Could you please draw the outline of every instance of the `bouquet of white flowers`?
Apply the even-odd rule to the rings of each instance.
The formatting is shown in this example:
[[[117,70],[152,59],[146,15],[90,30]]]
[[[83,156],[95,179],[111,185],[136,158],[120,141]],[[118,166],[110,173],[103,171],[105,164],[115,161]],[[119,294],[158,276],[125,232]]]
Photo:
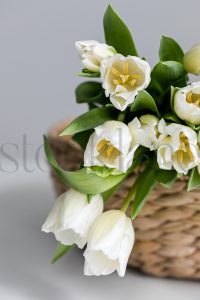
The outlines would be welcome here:
[[[79,75],[89,80],[80,84],[76,89],[76,99],[78,103],[87,103],[89,111],[75,119],[61,132],[60,136],[70,135],[83,148],[84,158],[80,170],[74,171],[63,170],[58,164],[45,137],[45,149],[47,157],[53,169],[67,187],[71,187],[67,192],[58,197],[47,219],[42,228],[44,232],[52,232],[59,243],[54,259],[55,261],[75,245],[81,248],[86,247],[84,254],[85,260],[84,274],[89,275],[107,275],[116,270],[120,276],[124,276],[127,264],[134,242],[134,230],[131,220],[135,219],[147,200],[149,194],[157,183],[171,189],[175,181],[183,175],[188,175],[188,192],[200,186],[200,142],[199,138],[200,120],[200,82],[190,83],[188,73],[200,74],[200,45],[193,47],[186,55],[176,41],[171,38],[163,36],[160,41],[159,61],[152,69],[145,58],[139,56],[128,28],[112,8],[108,6],[104,16],[104,28],[106,44],[94,40],[78,41],[75,45],[80,57],[83,67]],[[104,203],[109,200],[123,181],[140,166],[142,170],[134,181],[122,205],[120,210],[114,209],[104,212]],[[127,209],[131,210],[131,218],[126,215]],[[90,80],[98,77],[98,81]]]

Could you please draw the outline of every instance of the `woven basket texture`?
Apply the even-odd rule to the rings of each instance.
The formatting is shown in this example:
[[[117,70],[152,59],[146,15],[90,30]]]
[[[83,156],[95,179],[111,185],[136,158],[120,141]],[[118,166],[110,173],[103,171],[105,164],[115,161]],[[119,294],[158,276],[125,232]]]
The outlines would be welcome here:
[[[136,236],[136,240],[128,262],[129,266],[137,268],[146,273],[161,277],[171,277],[195,279],[200,279],[200,188],[188,193],[186,189],[187,187],[187,177],[183,177],[176,181],[172,189],[167,189],[159,185],[153,190],[146,204],[139,215],[133,222]],[[58,135],[67,124],[69,122],[61,122],[50,130],[48,137],[49,142],[55,155],[56,159],[62,168],[68,170],[78,170],[83,157],[83,154],[79,146],[69,137],[58,137]],[[131,174],[122,184],[118,190],[107,204],[105,209],[118,209],[136,178],[136,174]],[[52,175],[57,195],[62,193],[68,189],[59,179],[56,174],[52,170]],[[126,213],[130,216],[130,210]]]

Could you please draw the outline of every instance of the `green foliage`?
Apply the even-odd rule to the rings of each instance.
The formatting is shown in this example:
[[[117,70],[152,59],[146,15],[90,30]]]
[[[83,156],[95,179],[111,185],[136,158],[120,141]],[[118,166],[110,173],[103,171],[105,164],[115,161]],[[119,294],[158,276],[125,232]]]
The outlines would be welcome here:
[[[60,136],[71,135],[91,129],[92,129],[100,125],[109,120],[111,120],[116,119],[118,112],[114,109],[110,107],[102,107],[100,108],[96,108],[89,111],[83,114],[71,122],[60,134]]]
[[[188,184],[188,191],[190,191],[194,189],[199,187],[200,185],[200,175],[197,168],[198,167],[194,168],[193,168],[191,173],[190,176]]]
[[[91,130],[88,130],[74,134],[72,138],[75,142],[79,144],[82,150],[84,151],[87,145],[89,139],[94,130],[93,129],[89,129]]]
[[[93,166],[88,168],[87,167],[87,172],[89,173],[93,173],[99,176],[104,178],[109,176],[112,175],[119,175],[121,174],[117,169],[113,168],[109,168],[105,166]]]
[[[174,106],[174,98],[176,93],[179,89],[179,88],[171,86],[170,95],[170,104],[171,108],[175,115]]]
[[[87,201],[89,205],[91,201],[93,196],[95,195],[93,194],[87,194]]]
[[[177,172],[174,170],[168,170],[158,169],[155,174],[156,181],[161,184],[165,187],[167,188],[171,188],[173,185],[173,184],[177,177]]]
[[[70,251],[72,250],[73,246],[74,245],[66,246],[68,245],[63,245],[63,244],[59,242],[57,245],[57,246],[54,256],[52,260],[52,263],[55,263],[57,261],[66,254]]]
[[[113,46],[117,52],[125,56],[130,55],[137,56],[137,52],[131,35],[129,30],[126,25],[110,5],[109,5],[105,13],[104,18],[104,27],[105,39],[107,44]]]
[[[131,214],[131,218],[134,219],[138,214],[144,205],[146,201],[149,194],[154,187],[156,183],[155,173],[156,171],[154,168],[148,167],[143,172],[138,179],[138,182],[136,188],[136,192],[134,200]]]
[[[186,74],[182,64],[178,62],[172,61],[168,61],[164,62],[160,62],[156,64],[151,73],[151,81],[147,89],[147,90],[152,96],[155,100],[158,107],[159,112],[162,116],[163,113],[169,112],[170,108],[170,90],[171,86],[174,86],[181,87],[186,85]]]
[[[89,70],[85,69],[83,69],[82,72],[78,73],[78,76],[82,77],[91,78],[99,78],[100,77],[100,73],[98,72],[93,72]]]
[[[190,122],[186,121],[186,124],[193,129],[193,130],[198,131],[200,130],[200,125],[196,125]]]
[[[147,91],[143,90],[139,92],[134,101],[132,105],[131,106],[130,110],[133,112],[137,112],[143,110],[148,110],[157,114],[158,116],[158,110],[155,102],[153,98]]]
[[[156,64],[152,71],[151,76],[151,81],[148,90],[156,90],[161,96],[166,94],[166,93],[171,86],[171,85],[176,86],[176,82],[185,76],[185,71],[182,64],[178,62],[172,61],[167,61],[163,62],[160,62]]]
[[[108,101],[106,98],[104,89],[102,88],[102,84],[98,82],[90,81],[88,82],[84,82],[79,85],[75,91],[77,104],[78,103],[100,104],[104,104]]]
[[[184,52],[183,51],[177,42],[173,39],[169,37],[163,36],[162,35],[160,42],[159,56],[161,61],[175,61],[181,63],[183,63]]]
[[[176,114],[172,112],[169,112],[167,113],[162,117],[167,121],[175,123],[182,124],[182,121],[178,118]]]

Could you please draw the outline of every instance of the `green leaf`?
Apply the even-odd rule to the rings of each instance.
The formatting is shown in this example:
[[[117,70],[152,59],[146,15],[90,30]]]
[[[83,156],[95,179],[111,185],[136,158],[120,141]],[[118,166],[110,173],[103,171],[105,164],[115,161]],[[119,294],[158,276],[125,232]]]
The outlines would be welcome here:
[[[99,103],[101,104],[106,102],[106,98],[104,89],[102,88],[102,84],[98,82],[90,81],[88,82],[84,82],[79,85],[75,90],[76,98],[77,103]]]
[[[194,189],[199,187],[200,185],[200,175],[197,168],[198,167],[194,168],[193,168],[189,179],[188,186],[188,191],[190,191]]]
[[[48,143],[48,141],[46,137],[44,137],[44,146],[46,155],[49,162],[51,166],[55,172],[66,186],[69,186],[80,192],[87,194],[97,194],[102,193],[110,189],[121,182],[128,174],[129,173],[123,173],[119,175],[111,175],[105,178],[99,177],[98,175],[92,174],[88,174],[87,169],[88,168],[83,168],[77,171],[71,172],[73,171],[66,171],[61,168],[58,164],[55,159],[52,151]]]
[[[136,189],[135,199],[134,200],[131,215],[132,219],[134,219],[138,214],[144,205],[146,201],[149,194],[154,187],[156,183],[156,179],[155,176],[156,170],[150,166],[151,167],[147,167],[145,171],[140,175]]]
[[[165,62],[160,62],[156,64],[152,71],[151,76],[151,81],[149,86],[148,89],[153,89],[157,90],[160,94],[165,94],[168,89],[169,89],[171,85],[175,85],[173,84],[180,79],[185,76],[185,71],[182,64],[178,62],[171,61],[167,61]]]
[[[73,135],[72,139],[77,143],[79,144],[82,150],[85,150],[86,147],[89,139],[94,130],[92,129],[89,130],[77,133],[74,135]]]
[[[81,77],[94,78],[99,78],[100,77],[100,73],[98,72],[93,72],[86,69],[83,69],[82,72],[78,73],[77,75]]]
[[[52,260],[52,263],[54,263],[58,260],[63,256],[68,253],[68,252],[72,250],[73,246],[74,245],[66,246],[68,245],[63,245],[63,244],[59,242],[57,245],[57,246],[54,256]]]
[[[162,35],[160,42],[159,56],[161,61],[175,61],[181,63],[183,63],[184,52],[183,51],[177,42],[173,39],[169,37],[163,36]]]
[[[182,124],[182,122],[173,112],[170,112],[166,113],[163,117],[166,121],[170,121],[170,122]]]
[[[147,91],[143,90],[139,92],[134,101],[130,109],[132,112],[136,112],[142,110],[149,110],[157,114],[158,114],[158,110],[155,102],[153,98]]]
[[[164,170],[160,169],[156,171],[156,177],[155,175],[157,182],[158,182],[163,185],[163,186],[167,188],[171,188],[173,185],[173,184],[177,177],[177,172],[174,170]]]
[[[109,176],[112,175],[120,175],[121,173],[117,169],[113,168],[109,168],[105,166],[91,166],[93,167],[88,167],[87,170],[88,173],[92,173],[104,178]]]
[[[89,205],[91,201],[93,196],[95,195],[93,194],[87,194],[87,201]]]
[[[118,111],[108,107],[102,107],[100,108],[96,108],[89,111],[83,114],[71,122],[60,134],[60,136],[71,135],[94,128],[100,125],[109,120],[111,120],[116,119]]]
[[[200,129],[200,125],[196,125],[190,122],[186,121],[185,123],[194,130],[197,131],[199,131]]]
[[[179,89],[179,88],[171,86],[170,97],[170,105],[173,112],[175,113],[174,108],[174,98],[176,93]]]
[[[125,56],[130,55],[137,56],[137,52],[131,35],[129,30],[126,25],[110,5],[109,5],[105,13],[103,23],[104,21],[104,27],[105,39],[107,44],[113,46],[117,52]]]

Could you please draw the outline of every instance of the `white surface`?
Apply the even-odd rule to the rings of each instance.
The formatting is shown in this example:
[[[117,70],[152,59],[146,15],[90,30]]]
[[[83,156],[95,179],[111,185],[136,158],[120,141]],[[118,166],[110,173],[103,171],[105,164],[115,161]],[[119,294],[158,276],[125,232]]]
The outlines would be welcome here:
[[[161,279],[145,276],[132,270],[128,269],[125,278],[118,278],[115,274],[107,277],[93,278],[88,278],[83,276],[83,258],[80,251],[75,250],[53,265],[49,264],[56,245],[54,237],[41,232],[40,228],[51,207],[54,200],[54,195],[48,173],[43,173],[37,169],[32,173],[26,173],[21,169],[16,172],[11,174],[0,172],[0,273],[0,299],[5,300],[81,300],[119,299],[152,300],[200,300],[200,286],[199,282],[165,279]]]

